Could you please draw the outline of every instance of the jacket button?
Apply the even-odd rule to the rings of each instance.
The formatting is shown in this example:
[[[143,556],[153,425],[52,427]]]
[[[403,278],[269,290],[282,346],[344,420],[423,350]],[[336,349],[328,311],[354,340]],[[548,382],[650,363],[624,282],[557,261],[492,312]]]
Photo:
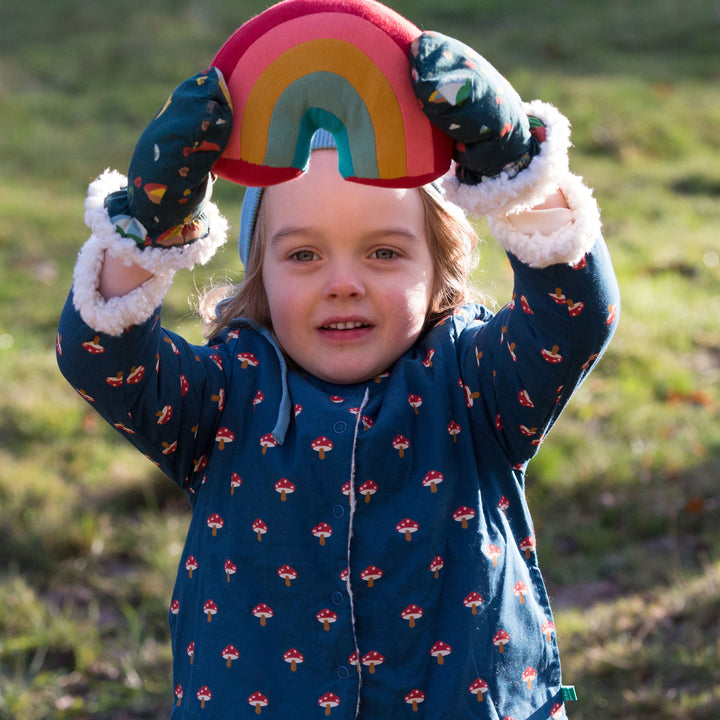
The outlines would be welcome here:
[[[342,593],[338,591],[335,591],[332,595],[332,601],[335,605],[339,605],[343,603],[344,598]]]
[[[342,518],[344,515],[345,510],[344,510],[343,506],[338,504],[334,506],[332,511],[335,518]]]
[[[347,428],[347,423],[343,421],[337,421],[333,426],[333,430],[338,434],[343,433]]]
[[[347,679],[349,675],[349,671],[347,667],[345,666],[339,666],[337,669],[337,676],[341,679]]]

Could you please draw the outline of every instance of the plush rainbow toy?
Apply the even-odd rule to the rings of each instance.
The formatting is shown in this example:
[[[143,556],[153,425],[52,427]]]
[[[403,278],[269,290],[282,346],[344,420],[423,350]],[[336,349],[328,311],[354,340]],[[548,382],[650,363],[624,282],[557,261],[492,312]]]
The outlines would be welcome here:
[[[454,142],[430,123],[421,110],[410,83],[409,44],[422,32],[405,18],[375,0],[284,0],[244,24],[223,45],[212,62],[225,76],[233,105],[233,131],[228,145],[212,171],[230,181],[249,186],[268,186],[297,177],[307,166],[312,135],[321,127],[333,134],[338,146],[340,173],[350,181],[392,187],[414,187],[434,180],[449,168]]]

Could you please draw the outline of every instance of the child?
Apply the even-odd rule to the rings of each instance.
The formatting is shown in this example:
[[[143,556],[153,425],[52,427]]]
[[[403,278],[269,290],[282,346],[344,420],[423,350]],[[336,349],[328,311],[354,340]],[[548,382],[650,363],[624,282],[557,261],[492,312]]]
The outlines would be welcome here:
[[[332,136],[318,132],[309,169],[300,179],[246,194],[239,247],[247,275],[238,293],[219,305],[209,344],[197,347],[161,327],[159,306],[175,270],[206,260],[224,238],[225,224],[207,197],[214,154],[191,153],[192,200],[178,215],[155,203],[149,210],[121,175],[108,172],[91,185],[86,210],[92,236],[81,252],[58,334],[58,363],[71,384],[114,426],[188,494],[193,514],[170,605],[175,695],[171,717],[365,718],[513,718],[521,720],[564,717],[563,689],[552,615],[537,563],[533,527],[524,495],[525,468],[572,394],[602,353],[616,325],[617,290],[591,192],[567,170],[568,125],[556,110],[537,101],[525,107],[490,66],[455,41],[428,33],[412,48],[416,91],[433,120],[452,134],[457,125],[486,133],[474,146],[457,136],[457,172],[442,180],[447,192],[473,212],[488,215],[492,232],[508,251],[515,277],[514,297],[497,315],[469,301],[467,279],[474,240],[470,226],[435,187],[401,190],[354,184],[340,178]],[[147,148],[172,143],[163,129],[166,118],[186,145],[197,146],[196,126],[221,150],[230,119],[222,79],[215,69],[187,81],[143,135],[131,163],[131,181]],[[427,98],[457,66],[487,82],[479,98],[434,117]]]

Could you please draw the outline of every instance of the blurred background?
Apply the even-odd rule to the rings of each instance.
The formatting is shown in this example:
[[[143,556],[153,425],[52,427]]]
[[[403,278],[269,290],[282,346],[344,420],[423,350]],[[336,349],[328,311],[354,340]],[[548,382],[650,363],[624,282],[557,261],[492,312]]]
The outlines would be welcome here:
[[[390,0],[390,5],[421,26],[457,36],[482,53],[506,75],[525,99],[541,98],[557,105],[574,124],[571,166],[595,189],[622,289],[623,311],[617,337],[597,370],[560,420],[529,470],[528,492],[536,523],[539,555],[555,610],[566,683],[576,685],[581,700],[567,709],[575,720],[719,718],[720,712],[720,6],[719,0],[559,0],[499,2],[488,0]],[[83,202],[88,182],[108,166],[125,172],[133,143],[177,83],[209,64],[217,49],[237,26],[267,6],[259,0],[150,0],[124,3],[95,0],[25,0],[0,6],[0,719],[5,720],[160,718],[167,716],[172,700],[167,609],[189,517],[185,499],[158,471],[98,419],[58,375],[54,350],[58,315],[70,286],[74,257],[85,238]],[[214,195],[232,227],[230,243],[208,266],[179,274],[166,303],[165,323],[200,343],[200,325],[192,311],[192,297],[209,282],[241,278],[234,242],[243,189],[219,181]],[[479,288],[502,304],[510,297],[510,278],[505,258],[478,220],[478,228],[487,241],[476,278]]]

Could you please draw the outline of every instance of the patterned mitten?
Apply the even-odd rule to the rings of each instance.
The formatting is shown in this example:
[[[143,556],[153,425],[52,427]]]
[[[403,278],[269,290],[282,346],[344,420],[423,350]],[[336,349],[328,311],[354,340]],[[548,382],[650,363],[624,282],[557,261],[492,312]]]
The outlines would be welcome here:
[[[141,135],[130,161],[127,188],[111,193],[105,200],[105,206],[118,234],[135,241],[139,247],[167,247],[192,242],[207,235],[208,223],[204,210],[211,191],[210,170],[229,140],[232,125],[232,111],[227,88],[221,75],[214,67],[188,79],[178,86]]]

